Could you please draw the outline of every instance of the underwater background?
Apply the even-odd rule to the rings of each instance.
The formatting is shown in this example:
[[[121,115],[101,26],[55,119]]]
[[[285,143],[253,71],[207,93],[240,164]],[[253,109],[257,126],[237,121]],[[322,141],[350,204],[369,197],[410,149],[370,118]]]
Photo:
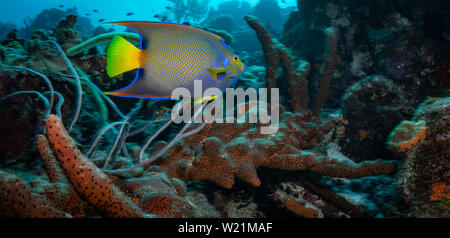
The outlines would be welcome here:
[[[450,217],[450,6],[446,0],[375,0],[369,1],[347,0],[166,0],[140,1],[136,0],[52,1],[3,0],[0,12],[0,217],[156,217],[269,218],[278,217],[331,218]],[[139,34],[123,26],[102,24],[116,21],[146,21],[182,24],[210,32],[221,37],[246,66],[233,88],[280,88],[280,121],[278,133],[268,135],[260,133],[261,123],[238,123],[189,125],[168,123],[174,100],[113,97],[103,93],[126,87],[136,77],[137,69],[110,78],[107,71],[108,45],[119,35],[138,47],[140,42]],[[255,101],[248,100],[235,108],[250,115]],[[111,172],[131,167],[135,169],[122,173]]]

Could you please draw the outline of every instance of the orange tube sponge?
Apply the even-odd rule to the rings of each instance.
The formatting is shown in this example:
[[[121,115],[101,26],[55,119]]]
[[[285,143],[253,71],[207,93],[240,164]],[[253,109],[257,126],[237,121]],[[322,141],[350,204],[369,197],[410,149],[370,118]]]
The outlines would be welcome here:
[[[106,174],[102,171],[91,161],[86,158],[76,146],[63,125],[60,118],[55,115],[51,115],[45,122],[47,130],[47,136],[52,147],[66,175],[80,196],[101,211],[107,216],[112,217],[143,217],[144,215],[142,211],[132,203],[130,199],[121,192],[112,182]]]
[[[47,139],[45,135],[39,135],[37,138],[37,147],[46,167],[46,169],[50,182],[54,183],[57,182],[66,182],[67,180],[62,169],[59,164],[51,148]]]
[[[83,217],[86,208],[90,207],[86,202],[81,199],[79,195],[75,190],[67,178],[65,174],[53,152],[48,141],[47,137],[43,135],[39,135],[37,138],[37,147],[46,167],[47,172],[49,180],[52,184],[52,189],[47,189],[47,195],[56,205],[60,209],[71,214],[75,217]]]

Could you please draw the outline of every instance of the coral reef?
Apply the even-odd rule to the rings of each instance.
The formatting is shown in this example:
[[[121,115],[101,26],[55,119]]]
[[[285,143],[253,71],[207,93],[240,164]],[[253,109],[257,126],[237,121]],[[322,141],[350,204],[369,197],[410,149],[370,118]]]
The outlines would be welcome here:
[[[394,135],[391,137],[395,143],[395,134],[404,133],[401,129],[405,127],[407,136],[411,138],[404,140],[412,143],[401,147],[402,157],[405,161],[400,171],[400,186],[402,195],[409,205],[408,215],[414,217],[450,217],[450,202],[448,194],[450,163],[450,153],[449,148],[450,138],[449,134],[450,120],[450,97],[444,98],[429,98],[417,109],[411,122],[403,122],[393,131]],[[400,149],[398,146],[391,147],[392,141],[388,141],[388,146],[396,152]],[[399,141],[404,141],[401,135]]]
[[[232,188],[235,183],[235,177],[247,182],[254,186],[261,186],[261,182],[256,169],[260,167],[274,168],[284,170],[307,171],[338,177],[353,178],[393,173],[396,167],[394,162],[380,160],[356,163],[347,158],[329,157],[308,149],[313,148],[326,139],[325,135],[333,129],[338,120],[321,120],[319,116],[320,106],[317,113],[308,109],[308,103],[296,112],[290,112],[281,107],[280,128],[278,132],[269,136],[260,134],[261,124],[242,123],[238,124],[209,124],[201,131],[194,135],[180,140],[164,154],[149,166],[150,171],[163,171],[170,177],[175,177],[186,181],[209,180],[225,188]],[[268,58],[268,64],[273,63],[271,70],[267,70],[268,80],[267,86],[273,87],[278,78],[276,73],[278,65],[277,60],[282,60],[285,65],[285,80],[298,83],[298,78],[305,79],[298,75],[291,56],[285,48],[274,43],[268,31],[253,17],[245,18],[257,32],[262,42]],[[336,49],[335,35],[330,28],[327,35],[331,38],[325,46]],[[247,117],[252,112],[252,105],[259,102],[248,102],[243,105],[238,105],[238,108],[243,107]],[[155,154],[168,143],[161,142],[154,146],[151,153]],[[299,205],[288,201],[287,206],[298,212]],[[330,55],[329,60],[336,60],[335,50],[329,50]],[[323,89],[328,86],[330,80],[322,79]],[[290,100],[291,105],[302,103],[295,98]],[[299,94],[298,84],[296,89],[291,90],[291,94]],[[318,97],[326,97],[326,92],[321,91]],[[276,55],[281,54],[280,58],[273,57],[268,51]],[[326,78],[334,72],[326,69],[327,73]],[[305,93],[301,95],[302,99],[308,94],[305,86]],[[334,197],[328,194],[328,198]],[[342,201],[342,198],[334,201]]]
[[[409,150],[420,142],[424,140],[426,135],[425,136],[426,127],[424,121],[413,122],[404,120],[392,131],[387,140],[387,145],[390,150],[398,153],[405,152]]]
[[[351,180],[338,178],[327,180],[321,180],[322,182],[321,186],[335,194],[343,199],[340,199],[348,203],[340,209],[355,217],[375,217],[379,218],[388,217],[399,217],[404,212],[405,204],[397,195],[398,187],[398,175],[383,175],[377,176],[365,177]]]
[[[118,35],[134,42],[137,43],[141,40],[138,34],[134,33],[130,33],[124,32],[120,33],[116,32],[110,32],[112,33],[107,33],[96,35],[96,36],[77,45],[68,49],[66,53],[70,56],[73,56],[81,53],[84,51],[90,50],[91,48],[96,47],[99,43],[103,42],[107,42],[111,40],[115,35]]]
[[[80,195],[90,203],[103,212],[108,216],[117,217],[143,217],[142,212],[132,204],[132,203],[112,182],[93,162],[87,159],[76,147],[61,121],[56,115],[51,115],[46,121],[47,135],[50,144],[67,176],[71,183]]]
[[[213,19],[209,25],[215,29],[224,30],[228,32],[232,32],[235,24],[232,16],[227,14],[223,14]]]
[[[227,124],[212,124],[199,134],[180,141],[173,147],[169,149],[167,155],[160,158],[154,164],[162,167],[172,177],[176,177],[185,180],[210,180],[223,187],[232,188],[235,176],[255,186],[260,186],[261,182],[256,173],[256,168],[265,167],[289,170],[307,170],[332,176],[352,178],[393,173],[396,166],[390,162],[376,161],[356,164],[351,161],[340,161],[318,155],[311,151],[299,150],[303,148],[309,148],[317,144],[324,137],[323,133],[331,129],[333,122],[320,123],[311,113],[296,113],[286,112],[281,115],[280,129],[277,133],[267,137],[259,133],[259,125],[253,128],[251,124],[244,123],[238,126]],[[162,145],[161,143],[155,150]]]
[[[79,34],[79,32],[74,29],[75,25],[77,22],[77,16],[73,15],[69,15],[62,19],[59,23],[53,30],[53,34],[55,37],[57,42],[62,45],[63,48],[70,48],[71,46],[79,44],[81,41]]]
[[[70,15],[77,16],[77,23],[73,25],[76,31],[80,32],[82,36],[87,38],[92,36],[94,32],[95,28],[92,24],[90,19],[84,16],[80,16],[80,15],[75,7],[73,8],[69,8],[65,10],[58,9],[56,8],[46,9],[41,12],[35,17],[29,17],[24,20],[25,26],[19,29],[20,35],[27,39],[32,35],[35,30],[42,29],[48,31],[53,30],[60,22],[60,20]]]
[[[48,142],[47,137],[43,135],[39,135],[37,139],[37,144],[38,150],[45,164],[46,170],[50,184],[55,184],[50,188],[46,190],[45,195],[50,198],[53,203],[62,210],[70,214],[75,217],[83,217],[86,212],[91,209],[89,205],[82,199],[70,183],[66,176],[57,159],[54,154],[53,150]]]
[[[450,199],[450,186],[447,186],[446,183],[442,182],[442,183],[433,184],[432,191],[433,192],[431,196],[430,197],[431,200]]]
[[[194,208],[183,198],[186,194],[183,182],[172,179],[170,185],[172,190],[163,193],[155,187],[156,194],[148,191],[156,184],[142,184],[146,189],[140,191],[141,199],[132,201],[133,196],[126,188],[126,183],[115,177],[106,175],[78,149],[86,135],[93,134],[108,123],[110,113],[106,105],[112,106],[113,111],[124,116],[113,102],[104,96],[96,85],[89,81],[89,77],[80,69],[79,65],[85,65],[94,51],[87,52],[85,56],[79,53],[73,65],[65,55],[62,48],[73,48],[72,46],[79,43],[79,34],[73,28],[77,18],[71,15],[60,21],[54,32],[49,33],[43,30],[36,30],[28,43],[18,38],[16,32],[12,32],[3,43],[5,60],[19,48],[19,60],[15,61],[1,60],[7,64],[29,65],[43,72],[48,73],[48,77],[37,71],[24,67],[1,65],[4,74],[1,86],[1,100],[12,100],[1,106],[6,115],[2,119],[10,121],[2,129],[14,130],[19,140],[20,134],[24,134],[23,138],[24,142],[16,143],[22,156],[18,157],[10,145],[5,150],[6,156],[2,158],[2,164],[7,164],[7,173],[18,179],[10,183],[10,175],[1,177],[6,186],[5,193],[10,193],[9,187],[20,193],[13,196],[23,196],[27,201],[12,201],[6,196],[3,204],[8,206],[2,216],[10,217],[15,216],[21,217],[28,216],[38,217],[57,216],[88,217],[104,216],[113,217],[154,217],[148,211],[166,217],[183,217]],[[78,137],[77,142],[69,136],[62,123],[61,116],[72,119],[71,128],[78,116],[72,112],[82,108],[79,122],[72,132],[72,136]],[[37,109],[31,100],[25,100],[25,104],[20,102],[27,98],[23,92],[33,92],[46,102],[45,110]],[[32,167],[37,165],[40,171],[44,170],[45,178],[26,173],[21,165],[24,161]],[[37,137],[36,144],[44,163],[34,160],[30,163],[28,157],[34,158],[34,134],[47,133]],[[52,109],[58,114],[47,118],[47,128],[43,124],[43,120]],[[35,88],[49,90],[43,93],[31,90]],[[15,202],[31,211],[25,213]],[[97,113],[100,114],[94,124],[90,123]],[[90,127],[83,123],[89,123],[96,128],[88,132]],[[120,158],[113,164],[119,165],[121,161],[128,161]],[[133,119],[133,113],[143,107],[139,107],[128,116]],[[58,43],[48,40],[58,40],[63,47],[59,47]],[[43,94],[52,95],[49,101]],[[155,181],[164,179],[156,176]],[[76,91],[71,88],[71,84],[75,86]],[[91,181],[97,184],[93,188]],[[12,91],[19,92],[5,95]],[[19,126],[25,133],[20,133]],[[28,205],[36,209],[29,209]],[[20,179],[26,178],[27,182]]]
[[[235,0],[226,1],[222,2],[217,5],[217,9],[211,8],[209,12],[208,17],[201,23],[209,26],[213,28],[219,29],[226,30],[231,33],[236,31],[241,30],[245,27],[245,23],[244,18],[248,13],[252,11],[252,8],[248,2]],[[231,26],[219,21],[219,20],[227,17],[232,17],[233,26]],[[227,22],[231,19],[229,19],[225,22]]]
[[[295,65],[292,58],[285,47],[281,44],[274,40],[269,32],[259,21],[256,17],[248,16],[245,18],[250,27],[251,27],[255,30],[262,45],[265,54],[266,62],[266,87],[271,88],[275,87],[277,82],[277,75],[280,64],[280,60],[283,65],[287,76],[291,98],[290,105],[294,111],[300,111],[306,109],[309,101],[308,94],[308,83],[307,79],[310,67],[308,63],[301,63],[298,68]]]
[[[256,88],[262,88],[264,87],[266,82],[265,83],[264,77],[265,79],[265,70],[266,70],[264,66],[260,66],[252,65],[253,66],[248,66],[246,70],[241,76],[240,80],[235,84],[237,88],[241,88],[246,89],[251,87]]]
[[[8,22],[0,22],[0,41],[4,40],[8,33],[12,31],[13,29],[17,29],[17,26],[16,28],[15,24]]]
[[[309,65],[304,61],[299,71],[295,68],[293,59],[288,50],[278,43],[274,44],[268,31],[260,24],[256,18],[246,17],[249,24],[254,27],[264,44],[266,51],[274,51],[280,55],[275,61],[282,61],[287,79],[291,86],[290,95],[290,105],[300,111],[295,113],[289,112],[283,112],[281,119],[281,130],[276,134],[269,137],[259,134],[259,126],[246,123],[238,125],[218,124],[207,125],[200,133],[180,140],[164,154],[152,164],[151,171],[163,171],[170,177],[176,177],[186,181],[209,180],[229,189],[233,186],[235,176],[255,186],[260,186],[261,182],[256,172],[257,167],[266,167],[287,170],[305,170],[340,177],[355,178],[374,175],[394,173],[395,166],[392,162],[376,161],[357,164],[349,160],[339,160],[329,158],[311,151],[301,150],[311,148],[324,139],[324,134],[331,130],[334,125],[333,121],[322,121],[318,118],[323,102],[317,102],[316,114],[308,109],[308,95],[306,83],[306,77]],[[326,92],[336,60],[336,33],[331,29],[327,29],[326,34],[328,39],[326,42],[328,62],[324,67],[318,98],[326,98]],[[272,88],[278,79],[277,74],[278,66],[273,66],[271,70],[267,70],[266,74],[270,80],[266,83]],[[181,215],[172,209],[166,210],[140,202],[144,206],[151,211],[158,210],[164,214]],[[167,143],[162,142],[153,148],[152,154],[160,154],[159,149],[167,147]],[[83,43],[81,49],[99,43],[94,39],[91,43]],[[161,201],[168,202],[162,193]],[[175,204],[182,204],[176,200],[173,200]],[[270,54],[266,53],[268,60]],[[145,151],[145,147],[139,150]],[[278,65],[278,62],[272,63]],[[188,207],[183,205],[179,207]]]
[[[304,205],[300,202],[295,200],[289,199],[285,199],[284,202],[283,202],[287,209],[300,216],[307,218],[319,218],[320,210],[314,209],[315,208],[310,208]]]
[[[178,23],[191,23],[196,24],[200,22],[207,16],[209,9],[209,1],[203,0],[169,0],[170,6],[166,7],[168,13],[165,13],[165,16],[173,22]]]
[[[9,217],[40,218],[66,218],[71,217],[71,215],[56,209],[53,206],[48,200],[31,191],[31,188],[23,180],[16,176],[0,170],[0,194],[1,192],[0,201],[0,217]]]
[[[281,29],[281,27],[285,19],[284,20],[281,13],[281,9],[276,0],[260,0],[255,6],[252,11],[251,14],[261,20],[262,24],[264,24],[269,30],[272,34],[278,33]]]
[[[266,68],[267,88],[275,87],[278,74],[277,74],[280,63],[283,65],[290,97],[290,105],[293,111],[301,111],[307,109],[309,104],[308,83],[308,78],[311,68],[310,64],[304,61],[296,62],[284,45],[273,38],[265,27],[261,25],[257,18],[247,15],[246,20],[250,26],[255,30],[261,43],[262,43],[265,54],[267,69]],[[316,114],[320,112],[328,96],[328,90],[330,82],[333,77],[337,62],[337,48],[338,46],[336,29],[331,28],[327,28],[324,32],[326,40],[325,43],[325,53],[324,55],[325,61],[320,72],[320,82],[313,110]]]
[[[42,182],[35,190],[41,193],[34,192],[27,183],[15,175],[0,171],[1,179],[2,204],[0,207],[2,216],[11,217],[84,217],[96,214],[109,217],[154,217],[153,213],[165,217],[183,217],[190,212],[194,212],[191,203],[186,200],[186,185],[180,180],[167,178],[166,174],[156,173],[150,173],[142,178],[133,178],[122,180],[115,177],[109,177],[79,151],[59,119],[56,115],[51,115],[46,121],[47,137],[42,135],[38,137],[38,147],[46,166],[49,182]]]
[[[0,122],[0,164],[7,164],[11,160],[22,156],[26,154],[27,149],[30,145],[29,137],[33,135],[32,129],[32,125],[28,117],[33,113],[29,112],[22,112],[20,108],[14,107],[9,107],[8,110],[5,110],[6,106],[2,105],[0,108],[1,112],[8,111],[7,113],[3,113]],[[22,102],[22,105],[26,106],[30,103],[22,98],[12,98],[9,100],[13,100],[16,102]],[[9,81],[10,77],[4,76],[0,78],[1,81]],[[16,136],[11,137],[12,133]],[[1,93],[4,94],[3,89]]]
[[[24,40],[19,38],[17,35],[17,30],[12,30],[12,31],[8,33],[7,37],[1,42],[0,49],[0,58],[4,63],[8,64],[15,65],[19,64],[19,62],[23,62],[28,56],[25,48],[24,41]]]
[[[385,149],[385,144],[386,138],[395,126],[400,122],[412,116],[413,110],[408,101],[403,90],[385,76],[377,75],[371,75],[355,83],[348,88],[341,99],[342,115],[347,122],[345,126],[345,131],[343,135],[339,140],[339,144],[345,153],[349,154],[356,161],[371,160],[376,158],[389,156],[390,152]]]
[[[318,90],[317,97],[313,110],[314,113],[319,113],[322,109],[328,97],[328,92],[331,80],[333,79],[334,74],[338,61],[337,49],[338,45],[337,33],[335,29],[331,27],[325,29],[326,40],[325,49],[325,53],[326,59],[320,71],[320,80],[319,84],[320,86]]]
[[[193,25],[222,36],[246,64],[247,70],[234,86],[245,88],[280,88],[279,129],[273,134],[261,134],[264,123],[191,123],[202,111],[194,111],[190,122],[175,126],[170,117],[170,110],[176,102],[106,97],[103,93],[129,84],[137,71],[129,72],[112,79],[106,75],[106,47],[112,36],[121,35],[137,46],[140,40],[138,34],[95,28],[73,8],[65,11],[54,9],[45,10],[36,17],[26,19],[24,29],[10,30],[10,24],[0,24],[0,28],[8,29],[0,43],[0,206],[0,217],[256,217],[450,217],[449,144],[449,63],[448,30],[444,27],[450,18],[442,11],[443,1],[439,0],[423,7],[421,0],[412,0],[409,8],[403,0],[362,2],[346,0],[298,0],[298,11],[280,8],[275,0],[263,0],[253,8],[247,2],[227,1],[212,9],[202,0],[171,0],[159,18]],[[263,101],[250,99],[235,106],[233,120],[256,116],[265,110]],[[432,26],[432,17],[440,24]]]
[[[415,107],[419,104],[429,95],[445,95],[441,87],[446,77],[437,77],[438,71],[447,64],[449,52],[448,42],[442,35],[446,30],[440,28],[450,21],[446,10],[444,1],[436,1],[429,4],[420,0],[412,2],[383,0],[366,2],[347,0],[316,1],[308,0],[299,0],[297,4],[299,10],[291,13],[289,18],[285,23],[281,42],[293,50],[294,55],[310,62],[313,68],[323,60],[317,58],[324,50],[316,43],[323,41],[323,30],[331,26],[339,31],[339,44],[338,52],[340,63],[337,67],[339,74],[335,76],[330,88],[330,98],[340,98],[348,87],[363,77],[375,74],[388,76],[396,85],[404,90],[406,99]],[[337,103],[329,100],[328,104],[337,107]]]

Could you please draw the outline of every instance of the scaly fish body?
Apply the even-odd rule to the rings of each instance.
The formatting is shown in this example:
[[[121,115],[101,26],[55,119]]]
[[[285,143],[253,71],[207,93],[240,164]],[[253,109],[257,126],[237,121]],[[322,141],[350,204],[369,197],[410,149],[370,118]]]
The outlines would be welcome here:
[[[137,77],[129,86],[106,94],[121,96],[156,98],[170,98],[172,91],[180,87],[188,89],[193,96],[194,80],[202,80],[202,90],[213,87],[224,90],[235,82],[245,69],[244,65],[225,43],[222,37],[209,32],[189,26],[166,23],[134,22],[121,22],[117,23],[108,23],[128,26],[138,31],[141,36],[141,49],[137,48],[127,41],[119,36],[114,37],[107,50],[107,73],[111,77],[133,69],[139,68]]]

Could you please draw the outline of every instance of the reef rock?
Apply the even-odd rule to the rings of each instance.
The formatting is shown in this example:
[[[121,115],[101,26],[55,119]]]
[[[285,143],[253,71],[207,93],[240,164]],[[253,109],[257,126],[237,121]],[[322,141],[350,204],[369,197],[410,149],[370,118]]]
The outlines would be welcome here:
[[[401,121],[411,116],[413,111],[405,97],[404,92],[389,79],[383,76],[373,75],[365,78],[349,87],[342,98],[343,118],[349,122],[345,128],[344,136],[339,139],[339,143],[345,153],[351,156],[355,161],[370,160],[389,155],[389,152],[385,148],[385,140],[391,130]]]
[[[57,26],[53,29],[54,35],[56,38],[58,43],[62,45],[64,47],[63,48],[67,49],[77,44],[81,43],[81,39],[79,33],[79,32],[74,29],[75,25],[77,22],[77,16],[73,15],[68,15],[63,19],[59,22],[58,26]]]
[[[403,167],[400,171],[400,184],[401,192],[404,198],[409,204],[409,216],[416,217],[450,217],[450,112],[450,97],[444,98],[428,98],[416,111],[412,120],[416,126],[426,124],[425,134],[421,141],[415,140],[414,146],[405,147],[403,156],[405,160]],[[415,129],[412,138],[417,138],[417,136],[423,129]],[[393,141],[387,141],[388,145]],[[393,150],[397,151],[396,146]],[[390,137],[395,139],[395,136]]]
[[[17,64],[25,61],[28,56],[28,55],[24,46],[25,44],[23,39],[18,38],[17,34],[17,30],[13,30],[8,34],[6,39],[1,42],[0,47],[0,61],[6,64],[11,65],[17,65]]]
[[[415,106],[421,103],[426,97],[431,95],[438,96],[443,95],[442,86],[449,88],[450,76],[447,71],[449,63],[448,30],[448,24],[450,20],[446,1],[439,0],[431,2],[420,0],[408,1],[398,0],[392,1],[388,0],[366,1],[342,0],[323,1],[299,0],[298,5],[299,10],[291,13],[289,19],[285,22],[281,40],[286,46],[291,48],[295,56],[308,61],[313,66],[321,64],[321,60],[317,56],[321,55],[323,50],[321,44],[316,44],[323,41],[322,30],[330,26],[336,28],[339,32],[339,46],[338,53],[341,62],[330,88],[330,97],[339,99],[349,86],[364,77],[374,74],[384,74],[405,90],[405,97]]]

